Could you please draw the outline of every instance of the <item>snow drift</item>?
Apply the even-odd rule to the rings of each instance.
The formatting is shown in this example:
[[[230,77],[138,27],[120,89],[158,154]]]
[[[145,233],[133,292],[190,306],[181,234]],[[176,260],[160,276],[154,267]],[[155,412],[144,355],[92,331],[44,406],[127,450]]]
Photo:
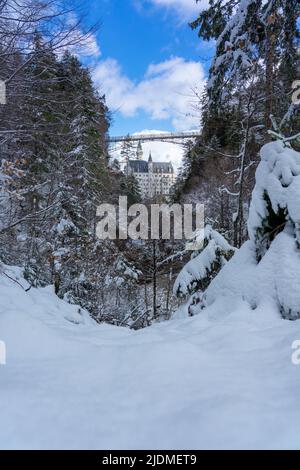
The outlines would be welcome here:
[[[292,344],[295,339],[300,339],[300,331],[297,323],[285,321],[275,314],[272,303],[260,305],[255,312],[240,297],[231,295],[230,303],[221,296],[198,316],[160,323],[136,332],[124,328],[96,324],[84,311],[57,298],[51,288],[33,288],[28,292],[1,273],[0,278],[0,337],[7,345],[7,364],[0,367],[0,449],[110,449],[295,448],[300,448],[299,369],[291,363]],[[26,287],[19,270],[5,268],[5,272]]]

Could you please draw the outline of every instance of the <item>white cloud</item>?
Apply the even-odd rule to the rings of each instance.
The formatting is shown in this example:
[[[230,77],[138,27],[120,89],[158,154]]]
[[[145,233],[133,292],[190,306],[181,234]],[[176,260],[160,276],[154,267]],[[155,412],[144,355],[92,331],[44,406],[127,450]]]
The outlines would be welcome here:
[[[151,0],[152,3],[159,6],[170,8],[174,8],[182,12],[189,12],[187,13],[199,12],[199,3],[198,6],[195,0]]]
[[[150,3],[155,6],[164,8],[169,10],[173,10],[180,15],[181,18],[185,20],[189,18],[190,19],[194,17],[202,10],[209,5],[209,0],[200,0],[197,4],[195,0],[135,0],[136,5],[141,6],[146,3]]]
[[[174,130],[187,130],[199,125],[199,116],[195,116],[193,109],[194,96],[193,89],[201,90],[205,82],[205,73],[201,64],[194,61],[188,61],[180,57],[174,57],[161,63],[149,65],[142,80],[135,82],[129,79],[122,71],[121,67],[115,59],[108,59],[100,62],[94,72],[94,79],[101,92],[106,94],[107,102],[110,108],[118,111],[125,117],[137,116],[140,111],[146,112],[152,120],[171,120]]]
[[[101,56],[101,52],[100,47],[97,41],[96,35],[92,34],[84,40],[79,48],[79,52],[80,56],[89,57],[99,58]]]
[[[92,58],[97,59],[101,56],[101,52],[99,44],[98,44],[96,36],[92,34],[80,41],[80,43],[76,45],[67,48],[72,54],[80,58]],[[81,31],[77,31],[79,32],[74,32],[77,34],[82,34]]]
[[[101,52],[100,47],[97,40],[96,34],[92,31],[88,33],[84,32],[81,27],[81,22],[79,18],[73,13],[68,13],[66,19],[71,32],[59,43],[60,47],[60,54],[65,50],[69,50],[72,54],[80,58],[84,58],[91,57],[97,59],[101,56]]]

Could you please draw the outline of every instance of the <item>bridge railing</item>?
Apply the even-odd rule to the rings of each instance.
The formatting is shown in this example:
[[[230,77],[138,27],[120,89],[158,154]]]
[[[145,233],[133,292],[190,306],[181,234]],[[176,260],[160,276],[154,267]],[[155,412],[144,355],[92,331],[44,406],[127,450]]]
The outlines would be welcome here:
[[[200,131],[191,131],[187,132],[182,132],[164,133],[146,134],[142,134],[122,136],[109,136],[107,140],[108,143],[117,143],[127,141],[136,142],[151,141],[178,140],[201,137],[199,136],[201,135]]]

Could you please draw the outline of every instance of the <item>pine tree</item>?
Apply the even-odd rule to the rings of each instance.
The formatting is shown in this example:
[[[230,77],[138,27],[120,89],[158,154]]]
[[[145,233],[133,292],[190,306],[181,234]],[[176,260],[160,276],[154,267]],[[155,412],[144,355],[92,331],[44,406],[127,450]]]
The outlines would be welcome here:
[[[128,200],[128,204],[129,206],[137,203],[140,203],[142,199],[140,187],[138,182],[134,175],[129,175],[128,177],[126,174],[122,181],[121,185],[121,189],[124,195],[127,196]]]
[[[212,0],[208,8],[203,10],[195,21],[191,23],[191,27],[198,30],[198,36],[206,40],[216,39],[216,52],[210,69],[208,87],[208,91],[211,105],[220,105],[224,98],[234,89],[235,83],[239,80],[245,80],[251,73],[253,66],[253,61],[256,57],[256,46],[264,37],[259,33],[262,26],[259,17],[260,0],[241,0],[237,1]]]
[[[129,138],[129,135],[128,138],[123,141],[120,155],[121,155],[122,162],[125,164],[125,172],[126,176],[130,176],[129,171],[129,166],[128,164],[129,160],[132,160],[136,158],[136,151],[135,147],[133,143]]]
[[[30,88],[29,98],[20,110],[24,121],[29,130],[28,135],[22,136],[19,145],[23,149],[26,162],[26,173],[22,182],[24,199],[20,209],[20,216],[29,216],[29,220],[23,226],[26,236],[26,249],[25,272],[27,278],[33,285],[51,283],[51,275],[48,262],[46,261],[51,254],[51,241],[49,235],[49,221],[53,215],[58,201],[56,182],[58,177],[57,170],[57,165],[61,156],[61,150],[57,137],[61,125],[56,103],[59,99],[58,86],[58,62],[51,49],[45,49],[41,36],[36,34],[34,44],[34,50],[32,59],[25,71],[27,83]],[[31,219],[31,213],[41,215]]]
[[[265,2],[258,0],[244,0],[234,1],[212,0],[208,8],[203,11],[195,21],[191,23],[191,27],[198,30],[198,35],[205,40],[216,39],[216,53],[210,70],[208,86],[209,103],[211,108],[220,106],[235,89],[239,82],[246,83],[250,76],[255,75],[265,82],[264,97],[264,123],[266,132],[271,126],[271,117],[273,113],[278,90],[276,85],[278,70],[278,64],[286,71],[285,78],[286,84],[290,87],[291,79],[295,75],[297,64],[299,34],[297,28],[297,21],[300,9],[299,2],[286,0],[272,0]]]
[[[179,297],[183,297],[190,296],[196,293],[203,293],[213,279],[221,269],[226,262],[231,258],[234,253],[234,249],[225,239],[221,234],[214,230],[208,224],[204,230],[203,248],[192,253],[191,260],[186,264],[178,275],[174,285],[174,294]]]
[[[104,138],[108,128],[107,111],[103,98],[98,97],[93,88],[92,81],[87,70],[82,67],[77,58],[66,52],[61,63],[61,85],[65,101],[64,113],[66,124],[64,135],[65,141],[63,147],[64,151],[63,166],[59,191],[61,200],[60,213],[55,226],[59,228],[63,225],[62,237],[56,236],[55,254],[61,250],[63,263],[59,263],[60,267],[60,276],[63,280],[61,287],[61,295],[65,294],[70,288],[76,292],[81,278],[87,282],[86,273],[82,273],[82,262],[87,254],[91,240],[95,240],[95,223],[97,206],[109,195],[110,177],[107,166],[107,156]]]

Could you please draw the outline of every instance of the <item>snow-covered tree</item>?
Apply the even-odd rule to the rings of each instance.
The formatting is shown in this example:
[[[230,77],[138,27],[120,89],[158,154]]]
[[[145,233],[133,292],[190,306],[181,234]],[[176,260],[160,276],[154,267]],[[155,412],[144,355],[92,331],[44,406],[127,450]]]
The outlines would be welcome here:
[[[256,175],[256,184],[254,189],[249,213],[248,226],[250,240],[246,241],[212,281],[200,297],[195,294],[190,300],[188,306],[190,314],[197,314],[204,308],[220,301],[224,305],[236,305],[245,302],[254,312],[257,308],[261,315],[268,312],[280,315],[285,319],[295,320],[300,318],[300,247],[299,238],[300,216],[300,153],[292,148],[292,141],[289,138],[268,143],[261,148],[261,158]]]
[[[224,98],[234,87],[236,82],[241,79],[245,79],[250,74],[253,67],[253,62],[257,57],[255,46],[264,38],[264,28],[259,17],[261,4],[261,0],[214,0],[209,3],[208,8],[204,9],[196,20],[191,24],[192,28],[198,30],[198,35],[205,40],[216,39],[216,52],[210,70],[210,76],[208,84],[208,89],[210,98],[213,103],[220,103]]]
[[[197,19],[191,24],[192,28],[198,30],[198,35],[205,40],[216,40],[216,53],[210,69],[210,76],[208,84],[208,88],[211,104],[221,103],[228,94],[233,91],[240,80],[246,80],[252,75],[258,73],[257,66],[259,61],[261,65],[261,70],[264,74],[265,88],[265,125],[268,130],[270,126],[270,116],[273,110],[275,89],[275,68],[278,63],[289,70],[289,87],[297,67],[295,61],[298,56],[297,47],[297,42],[299,38],[297,27],[297,20],[300,6],[298,0],[272,0],[265,2],[258,0],[211,0],[207,8],[202,11]]]
[[[297,248],[300,248],[300,188],[299,184],[300,178],[300,153],[294,150],[288,140],[278,140],[263,148],[261,152],[261,162],[257,170],[256,177],[256,184],[253,193],[249,216],[248,227],[250,239],[255,242],[257,254],[257,260],[260,261],[269,248],[271,243],[279,233],[288,228],[293,235]]]
[[[179,274],[174,284],[173,291],[176,296],[180,297],[184,297],[192,295],[198,292],[202,293],[224,265],[232,256],[234,253],[234,249],[226,240],[222,235],[215,230],[213,230],[211,226],[207,225],[204,231],[204,238],[203,249],[199,252],[193,252],[191,260],[185,265]]]
[[[247,204],[254,184],[254,171],[258,161],[258,152],[262,142],[270,140],[269,129],[273,126],[285,135],[293,135],[299,126],[299,108],[291,102],[292,84],[296,77],[299,60],[299,1],[273,0],[266,2],[259,0],[212,0],[191,25],[203,40],[216,40],[216,52],[210,69],[207,90],[207,97],[204,101],[202,118],[203,134],[201,141],[203,146],[211,149],[209,159],[213,155],[223,155],[226,161],[224,176],[219,183],[219,192],[228,199],[228,217],[232,239],[235,246],[240,247],[246,237]],[[203,152],[197,152],[200,160]]]

